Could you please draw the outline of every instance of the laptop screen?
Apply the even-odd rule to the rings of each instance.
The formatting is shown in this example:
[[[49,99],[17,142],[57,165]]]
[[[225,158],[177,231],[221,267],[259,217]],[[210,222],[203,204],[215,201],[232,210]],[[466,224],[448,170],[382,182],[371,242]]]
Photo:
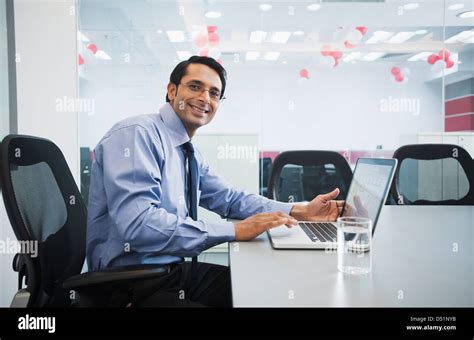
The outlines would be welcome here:
[[[357,163],[342,214],[343,217],[352,216],[367,217],[372,220],[374,229],[382,206],[385,202],[396,165],[396,160],[392,159],[366,159],[360,158]]]

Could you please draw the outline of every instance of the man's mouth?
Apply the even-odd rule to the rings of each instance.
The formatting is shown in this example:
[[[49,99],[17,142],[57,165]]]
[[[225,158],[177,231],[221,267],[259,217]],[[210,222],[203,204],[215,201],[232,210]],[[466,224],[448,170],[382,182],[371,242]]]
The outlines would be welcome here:
[[[206,110],[205,108],[190,104],[188,104],[194,111],[200,114],[205,114],[209,113],[209,110]]]

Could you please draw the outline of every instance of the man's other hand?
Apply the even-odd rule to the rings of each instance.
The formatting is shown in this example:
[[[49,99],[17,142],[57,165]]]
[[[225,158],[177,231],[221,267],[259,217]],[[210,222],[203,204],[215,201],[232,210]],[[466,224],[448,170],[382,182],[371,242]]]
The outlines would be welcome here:
[[[290,227],[297,224],[296,219],[289,215],[282,212],[274,212],[270,213],[263,213],[257,214],[239,222],[235,224],[235,229],[236,241],[246,241],[250,240],[254,238],[263,232],[267,230],[284,224]]]
[[[289,214],[298,220],[303,221],[335,221],[339,215],[345,202],[342,200],[335,201],[334,199],[338,196],[340,191],[337,187],[336,189],[329,193],[319,195],[306,205],[299,204],[295,204]]]

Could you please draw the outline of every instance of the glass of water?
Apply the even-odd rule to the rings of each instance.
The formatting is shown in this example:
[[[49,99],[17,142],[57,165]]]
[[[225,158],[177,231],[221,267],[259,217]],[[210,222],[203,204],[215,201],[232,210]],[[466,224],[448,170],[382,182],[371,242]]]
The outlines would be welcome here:
[[[372,222],[369,218],[361,217],[340,217],[337,221],[337,241],[338,267],[339,271],[351,274],[366,274],[371,271],[372,261],[372,254],[371,250],[372,244]]]

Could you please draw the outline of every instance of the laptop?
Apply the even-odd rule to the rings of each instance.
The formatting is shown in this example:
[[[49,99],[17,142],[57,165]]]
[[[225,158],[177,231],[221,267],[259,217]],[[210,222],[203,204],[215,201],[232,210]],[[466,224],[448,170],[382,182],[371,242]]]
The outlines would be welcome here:
[[[392,159],[359,158],[357,162],[347,196],[342,210],[340,216],[361,216],[370,218],[373,222],[372,233],[374,233],[380,212],[387,198],[397,164],[397,159]],[[337,235],[336,222],[324,222],[298,221],[298,225],[291,228],[284,225],[267,230],[273,249],[328,249],[336,247]]]

